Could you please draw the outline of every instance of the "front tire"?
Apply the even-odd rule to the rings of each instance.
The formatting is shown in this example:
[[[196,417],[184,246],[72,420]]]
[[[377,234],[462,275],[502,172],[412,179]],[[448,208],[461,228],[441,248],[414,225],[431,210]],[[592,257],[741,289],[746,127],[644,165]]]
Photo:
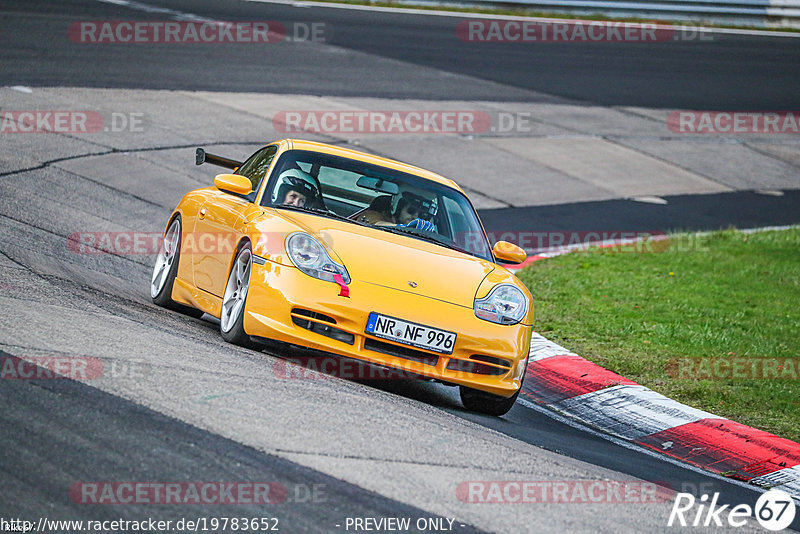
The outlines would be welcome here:
[[[180,304],[172,300],[171,296],[178,268],[180,257],[180,249],[182,233],[182,223],[179,215],[170,224],[164,236],[161,250],[156,259],[151,280],[150,292],[152,300],[156,305],[177,311],[195,318],[203,316],[203,311]]]
[[[246,299],[249,287],[252,268],[252,250],[249,241],[239,249],[230,272],[223,296],[220,317],[220,332],[223,339],[227,342],[248,348],[257,348],[257,344],[253,342],[245,332],[243,327]]]
[[[468,410],[494,416],[501,416],[505,414],[512,408],[516,401],[521,390],[521,386],[511,397],[506,398],[464,386],[459,386],[460,396],[463,404]]]

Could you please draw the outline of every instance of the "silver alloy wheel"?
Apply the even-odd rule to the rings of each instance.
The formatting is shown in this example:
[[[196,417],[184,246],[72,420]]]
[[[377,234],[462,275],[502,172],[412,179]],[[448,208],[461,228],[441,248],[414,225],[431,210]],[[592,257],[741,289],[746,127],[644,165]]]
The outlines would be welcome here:
[[[177,255],[181,231],[181,225],[180,220],[176,218],[170,226],[164,236],[162,248],[158,255],[155,263],[151,281],[151,297],[154,298],[160,293],[167,281],[170,270]]]
[[[221,321],[221,330],[228,333],[233,327],[243,310],[249,284],[252,265],[252,254],[249,248],[244,248],[238,254],[231,270],[225,290],[222,305],[220,321]]]

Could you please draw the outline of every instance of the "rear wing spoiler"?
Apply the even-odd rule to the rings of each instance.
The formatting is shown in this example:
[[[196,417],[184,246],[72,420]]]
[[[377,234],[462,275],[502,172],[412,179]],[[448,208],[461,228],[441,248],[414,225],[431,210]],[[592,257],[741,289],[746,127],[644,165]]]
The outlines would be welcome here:
[[[196,159],[195,161],[196,165],[200,165],[204,163],[208,163],[219,166],[235,170],[243,164],[241,162],[205,152],[204,148],[196,148]]]

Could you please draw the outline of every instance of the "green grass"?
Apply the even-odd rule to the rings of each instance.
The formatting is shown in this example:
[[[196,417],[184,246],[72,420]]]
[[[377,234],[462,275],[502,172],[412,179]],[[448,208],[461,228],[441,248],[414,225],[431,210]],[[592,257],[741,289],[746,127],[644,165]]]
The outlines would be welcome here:
[[[537,262],[518,274],[533,294],[535,310],[534,330],[588,359],[677,401],[800,442],[800,377],[793,379],[681,378],[667,371],[671,358],[745,358],[758,363],[766,359],[790,360],[800,370],[800,228],[744,234],[733,229],[700,236],[672,235],[668,245],[653,243],[647,248],[656,252],[638,252],[631,249],[592,249]]]

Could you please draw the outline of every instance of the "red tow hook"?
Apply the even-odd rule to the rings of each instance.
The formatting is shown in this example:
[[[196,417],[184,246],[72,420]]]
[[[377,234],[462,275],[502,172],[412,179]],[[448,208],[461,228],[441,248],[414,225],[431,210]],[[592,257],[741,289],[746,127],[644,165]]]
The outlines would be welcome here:
[[[340,287],[340,291],[339,296],[345,297],[349,298],[349,288],[343,279],[342,275],[337,273],[333,275],[334,280]]]

